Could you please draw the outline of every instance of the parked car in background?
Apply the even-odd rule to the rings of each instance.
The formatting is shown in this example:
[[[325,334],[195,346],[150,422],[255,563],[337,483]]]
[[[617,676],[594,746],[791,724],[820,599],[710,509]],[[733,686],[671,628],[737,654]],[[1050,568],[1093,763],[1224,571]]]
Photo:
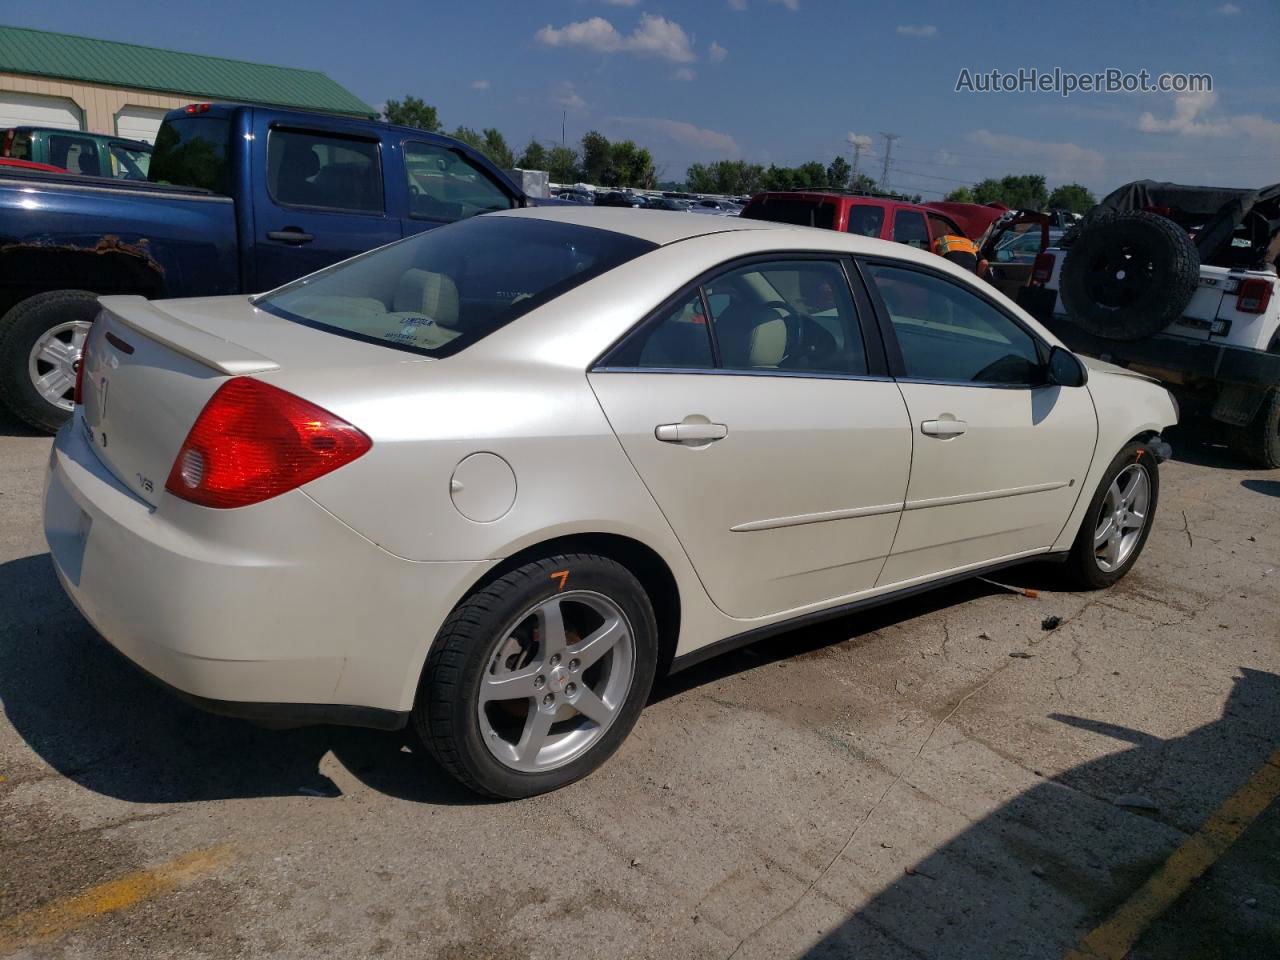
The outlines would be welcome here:
[[[681,212],[687,212],[691,209],[689,201],[682,200],[663,196],[648,197],[646,206],[648,209]]]
[[[1118,188],[1036,262],[1032,284],[1019,299],[1076,350],[1158,377],[1174,392],[1188,421],[1200,423],[1241,458],[1262,468],[1280,468],[1280,281],[1276,273],[1280,251],[1280,183],[1258,189],[1235,189],[1140,181]]]
[[[634,208],[644,206],[643,198],[629,192],[613,190],[597,191],[593,203],[598,206],[604,206]]]
[[[985,267],[982,271],[982,277],[1011,299],[1018,301],[1031,281],[1041,254],[1052,244],[1063,236],[1064,231],[1051,225],[1051,217],[1037,211],[1008,210],[993,222],[979,242],[979,256]]]
[[[567,202],[583,204],[594,204],[594,195],[590,192],[584,190],[570,189],[563,189],[556,193],[556,197]]]
[[[692,212],[728,216],[739,216],[742,210],[740,206],[730,201],[712,198],[702,198],[695,201],[691,201],[690,208]]]
[[[1107,588],[1134,567],[1158,511],[1162,430],[1177,418],[1168,392],[1144,376],[1086,366],[1033,320],[950,263],[900,244],[759,222],[565,206],[493,213],[410,238],[263,295],[150,303],[136,296],[107,297],[90,336],[77,412],[53,443],[45,488],[44,531],[61,585],[108,644],[203,708],[262,720],[347,723],[394,730],[410,723],[444,770],[478,793],[510,799],[555,790],[592,772],[620,746],[646,705],[654,678],[797,625],[848,613],[1022,561],[1057,559],[1081,588]]]
[[[40,163],[81,175],[143,181],[147,180],[152,146],[144,141],[56,128],[20,126],[0,131],[0,156]]]
[[[4,168],[0,175],[0,400],[24,422],[52,432],[70,415],[81,344],[98,310],[97,295],[130,293],[152,298],[204,296],[262,291],[393,240],[485,212],[535,204],[482,154],[451,138],[367,120],[257,106],[196,104],[168,114],[159,130],[147,183]],[[406,298],[426,298],[430,292],[406,290]]]
[[[954,220],[947,215],[922,205],[894,198],[830,191],[779,191],[756,194],[740,214],[743,218],[811,226],[898,242],[931,252],[938,238],[946,234],[966,236]]]

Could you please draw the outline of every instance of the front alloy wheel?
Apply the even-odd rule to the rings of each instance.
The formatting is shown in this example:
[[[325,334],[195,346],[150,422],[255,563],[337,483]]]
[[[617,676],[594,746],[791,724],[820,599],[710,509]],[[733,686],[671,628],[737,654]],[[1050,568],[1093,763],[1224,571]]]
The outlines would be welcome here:
[[[1124,576],[1137,560],[1149,535],[1158,504],[1159,474],[1155,455],[1148,445],[1135,441],[1125,446],[1108,466],[1095,493],[1067,560],[1067,573],[1076,586],[1086,589],[1096,589],[1110,586]]]

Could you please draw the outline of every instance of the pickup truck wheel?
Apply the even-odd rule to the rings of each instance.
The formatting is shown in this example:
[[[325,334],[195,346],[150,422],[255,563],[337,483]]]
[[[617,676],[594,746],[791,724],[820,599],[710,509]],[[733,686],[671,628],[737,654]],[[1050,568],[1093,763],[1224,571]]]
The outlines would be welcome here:
[[[70,417],[73,407],[73,391],[83,345],[90,326],[98,311],[97,294],[78,290],[62,290],[38,294],[15,305],[0,320],[0,399],[18,418],[37,429],[53,433]]]
[[[1228,436],[1228,447],[1238,457],[1264,469],[1280,469],[1280,388],[1273,388],[1268,393],[1252,422],[1244,426],[1233,428]]]
[[[1134,341],[1154,335],[1181,317],[1199,282],[1199,256],[1188,233],[1168,218],[1147,212],[1137,211],[1107,215],[1086,224],[1068,251],[1062,269],[1060,290],[1067,317],[1088,333],[1111,340]]]

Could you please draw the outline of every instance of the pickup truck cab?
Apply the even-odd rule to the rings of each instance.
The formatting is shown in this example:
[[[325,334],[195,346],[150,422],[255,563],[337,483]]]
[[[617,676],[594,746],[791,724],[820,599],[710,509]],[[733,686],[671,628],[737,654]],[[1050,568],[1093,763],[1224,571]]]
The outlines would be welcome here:
[[[21,126],[0,131],[0,156],[49,165],[62,170],[83,175],[107,177],[147,181],[152,145],[142,141],[65,129]]]
[[[482,154],[451,138],[368,120],[265,107],[228,104],[194,104],[168,114],[159,131],[146,183],[0,168],[0,400],[25,422],[52,432],[70,415],[81,344],[98,310],[97,296],[127,293],[160,299],[262,292],[362,252],[439,225],[488,211],[524,206],[533,202]]]
[[[951,217],[923,205],[893,198],[833,191],[772,191],[754,195],[739,215],[744,218],[811,226],[899,242],[931,252],[938,238],[944,235],[967,236]]]

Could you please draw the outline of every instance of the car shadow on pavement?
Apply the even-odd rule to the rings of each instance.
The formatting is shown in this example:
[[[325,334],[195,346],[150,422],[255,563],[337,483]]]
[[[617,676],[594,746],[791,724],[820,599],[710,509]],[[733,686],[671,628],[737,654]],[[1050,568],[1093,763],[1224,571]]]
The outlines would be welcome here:
[[[1251,491],[1274,497],[1280,497],[1280,480],[1252,479],[1246,479],[1240,482],[1243,487]]]
[[[898,846],[912,825],[894,820],[893,794],[888,794],[862,844],[852,846],[815,890],[838,902],[846,886],[858,901],[864,889],[874,894],[803,954],[805,960],[928,958],[1060,958],[1137,891],[1220,806],[1263,768],[1280,741],[1280,676],[1242,667],[1218,719],[1170,739],[1109,723],[1045,711],[1044,724],[1084,731],[1116,743],[1118,750],[1040,781],[905,867],[901,861],[876,871],[869,848]],[[1130,951],[1109,949],[1098,956],[1125,956],[1131,960],[1195,960],[1280,957],[1280,891],[1274,865],[1280,861],[1280,803],[1273,801],[1256,823],[1187,891],[1158,916]],[[894,788],[960,813],[938,785],[956,781],[920,773]],[[922,759],[943,766],[953,745],[939,745]]]
[[[2,407],[0,407],[0,437],[34,437],[43,435],[41,431],[35,430],[19,420]]]
[[[404,799],[439,804],[480,803],[427,757],[407,734],[322,726],[279,731],[199,711],[159,687],[99,638],[61,591],[47,553],[0,564],[0,704],[9,723],[37,756],[60,774],[95,792],[136,803],[162,803],[305,794],[336,797],[340,789],[320,770],[322,758],[331,750],[345,769],[373,789]]]

